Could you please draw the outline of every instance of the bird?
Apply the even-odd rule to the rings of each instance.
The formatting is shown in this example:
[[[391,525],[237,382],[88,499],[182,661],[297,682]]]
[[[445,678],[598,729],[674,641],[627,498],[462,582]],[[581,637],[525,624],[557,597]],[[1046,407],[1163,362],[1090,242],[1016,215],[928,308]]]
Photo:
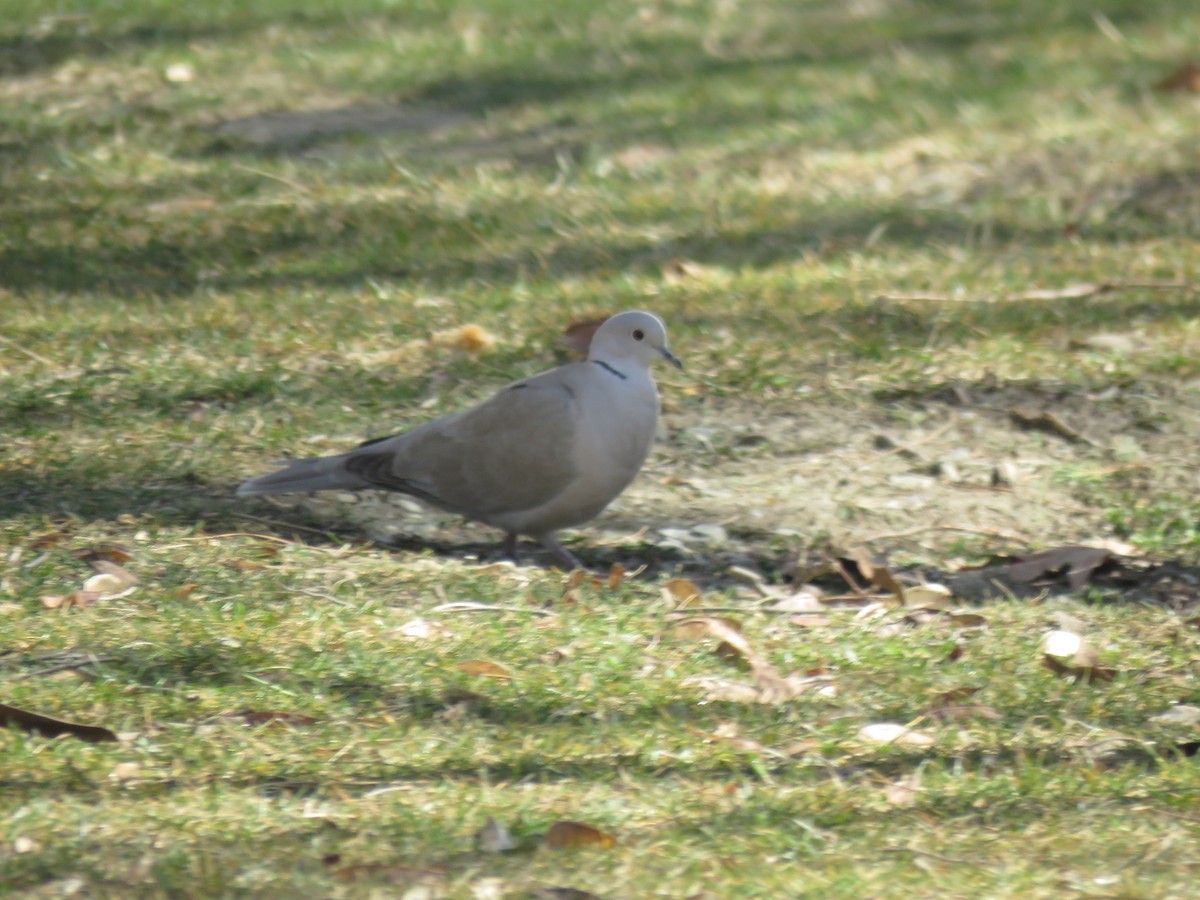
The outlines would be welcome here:
[[[381,489],[408,494],[441,509],[503,530],[503,552],[516,562],[519,535],[534,538],[570,571],[582,567],[578,559],[557,540],[555,532],[593,519],[631,483],[643,465],[657,431],[660,403],[651,367],[661,359],[682,370],[682,362],[671,352],[663,319],[648,311],[632,310],[613,314],[594,331],[585,361],[570,363],[508,385],[475,407],[438,418],[406,432],[367,441],[340,455],[293,460],[284,468],[244,481],[235,492],[240,496],[335,490]]]

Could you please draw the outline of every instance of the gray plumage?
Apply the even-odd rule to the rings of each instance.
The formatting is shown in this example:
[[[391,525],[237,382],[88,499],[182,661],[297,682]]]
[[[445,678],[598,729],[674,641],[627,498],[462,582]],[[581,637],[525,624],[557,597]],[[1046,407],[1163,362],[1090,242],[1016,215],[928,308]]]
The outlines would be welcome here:
[[[368,442],[342,455],[296,460],[283,469],[244,482],[236,491],[240,496],[326,490],[386,489],[410,494],[440,508],[505,530],[508,550],[514,554],[517,534],[535,538],[571,569],[579,563],[554,537],[554,531],[587,521],[601,512],[635,477],[645,459],[657,429],[659,395],[649,367],[659,358],[681,366],[668,347],[665,327],[658,316],[637,310],[614,315],[599,327],[592,339],[587,361],[569,364],[512,384],[474,408],[437,419],[405,433]]]

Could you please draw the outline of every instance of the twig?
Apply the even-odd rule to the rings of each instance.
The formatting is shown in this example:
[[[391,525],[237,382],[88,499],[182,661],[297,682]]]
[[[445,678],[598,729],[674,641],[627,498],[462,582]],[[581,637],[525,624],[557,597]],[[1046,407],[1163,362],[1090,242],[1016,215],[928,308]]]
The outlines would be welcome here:
[[[557,613],[551,610],[529,607],[523,607],[507,605],[496,605],[464,601],[443,603],[433,608],[430,612],[512,612],[540,616],[557,617]]]
[[[0,342],[14,350],[50,368],[59,368],[58,364],[51,360],[19,344],[6,336],[0,335]]]

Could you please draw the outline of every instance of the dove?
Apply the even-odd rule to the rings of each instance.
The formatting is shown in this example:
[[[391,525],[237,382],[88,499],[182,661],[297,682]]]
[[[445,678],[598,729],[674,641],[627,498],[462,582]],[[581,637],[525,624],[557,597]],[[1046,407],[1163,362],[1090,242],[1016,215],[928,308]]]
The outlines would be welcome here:
[[[681,369],[682,364],[669,348],[665,326],[659,317],[646,311],[625,311],[605,320],[593,334],[586,361],[571,363],[509,385],[478,406],[440,418],[406,432],[366,442],[344,454],[292,461],[287,467],[243,482],[236,491],[241,496],[332,490],[383,489],[407,494],[445,510],[505,531],[504,551],[515,560],[519,535],[533,537],[571,570],[581,564],[554,536],[558,530],[593,519],[629,485],[642,467],[657,431],[660,399],[650,366],[662,359]]]

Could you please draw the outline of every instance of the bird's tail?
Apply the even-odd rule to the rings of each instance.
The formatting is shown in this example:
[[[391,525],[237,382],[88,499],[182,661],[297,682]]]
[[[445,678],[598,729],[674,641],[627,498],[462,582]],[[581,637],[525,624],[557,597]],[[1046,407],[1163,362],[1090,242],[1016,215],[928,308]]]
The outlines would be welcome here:
[[[298,492],[308,492],[334,489],[353,490],[366,487],[367,483],[360,477],[344,470],[344,457],[335,456],[296,460],[285,468],[244,481],[235,492],[239,496],[261,495]]]

